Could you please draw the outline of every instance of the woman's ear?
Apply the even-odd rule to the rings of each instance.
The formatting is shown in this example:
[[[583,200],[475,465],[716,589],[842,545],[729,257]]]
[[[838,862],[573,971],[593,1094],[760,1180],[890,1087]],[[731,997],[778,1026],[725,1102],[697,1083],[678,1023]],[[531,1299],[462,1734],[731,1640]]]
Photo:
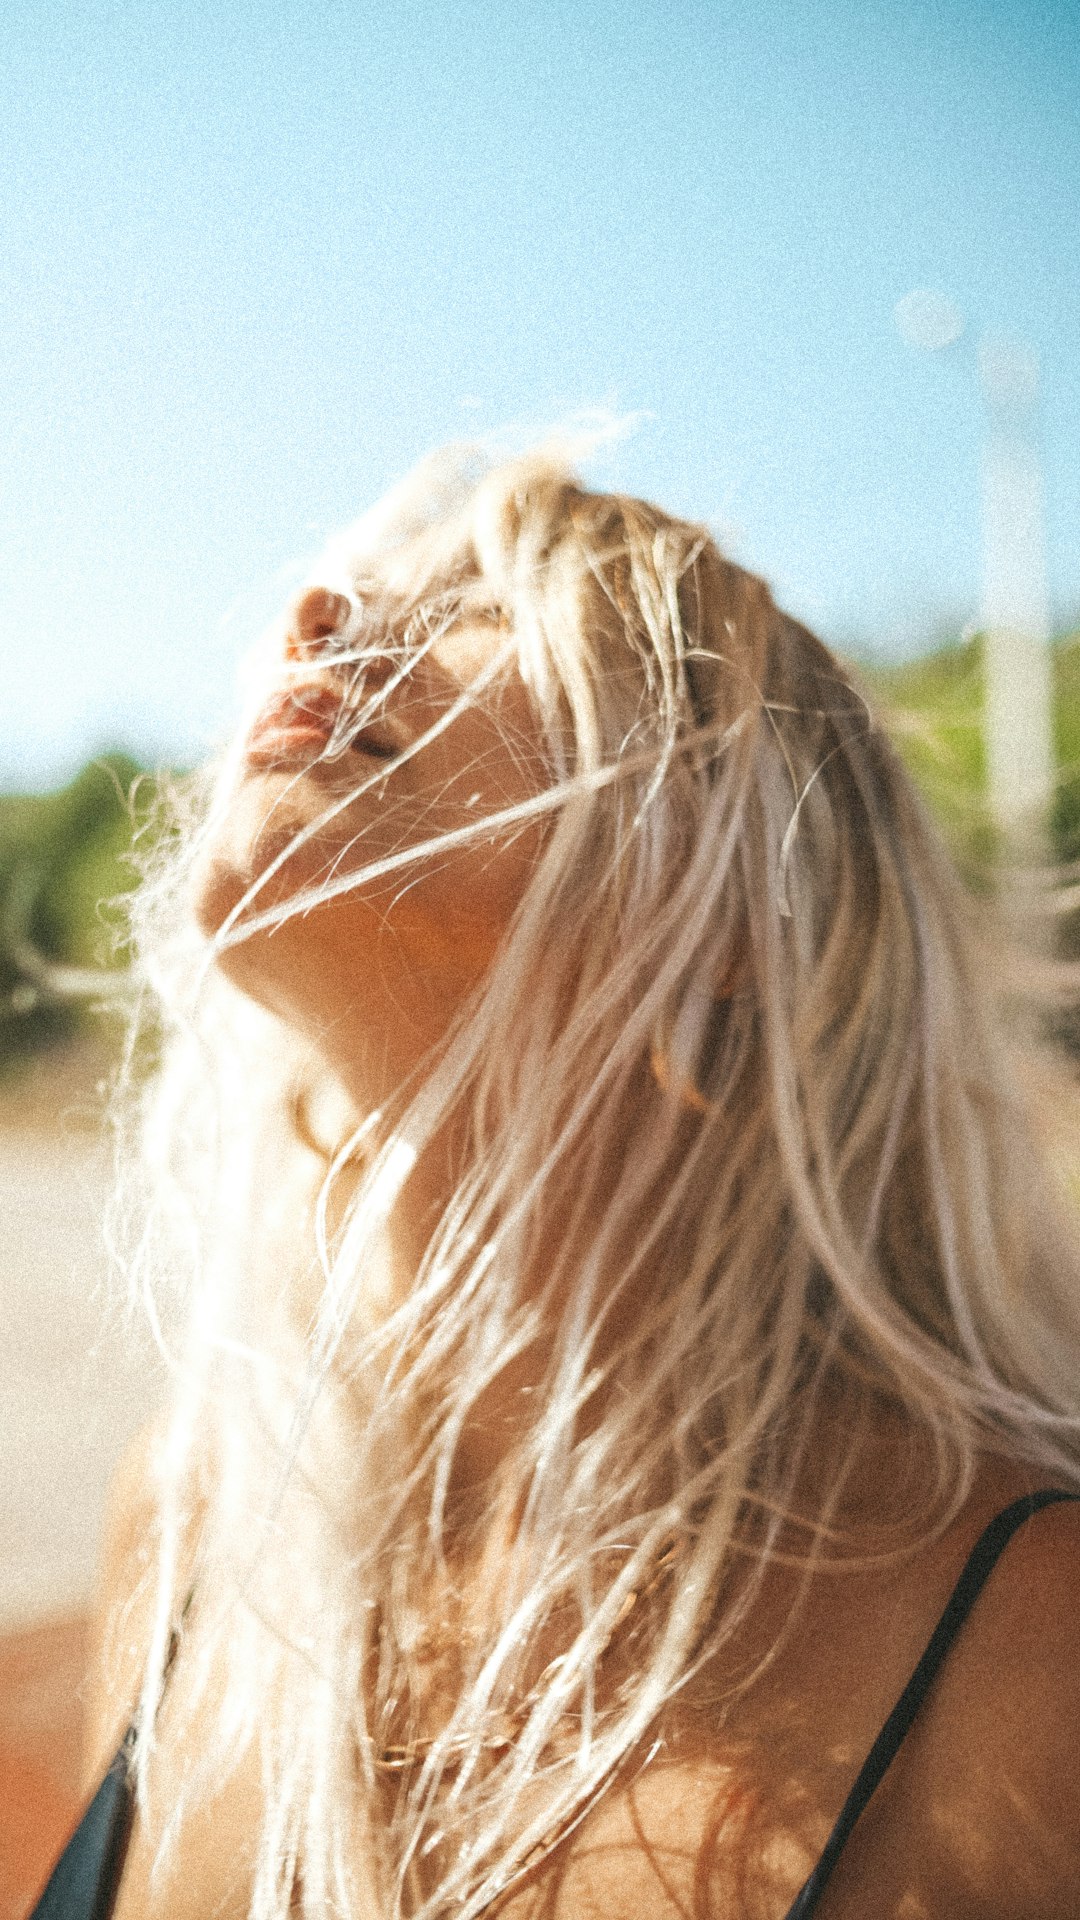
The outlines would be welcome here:
[[[304,590],[294,604],[288,623],[287,648],[290,657],[301,657],[341,629],[349,617],[352,605],[345,595],[325,587],[314,586]]]

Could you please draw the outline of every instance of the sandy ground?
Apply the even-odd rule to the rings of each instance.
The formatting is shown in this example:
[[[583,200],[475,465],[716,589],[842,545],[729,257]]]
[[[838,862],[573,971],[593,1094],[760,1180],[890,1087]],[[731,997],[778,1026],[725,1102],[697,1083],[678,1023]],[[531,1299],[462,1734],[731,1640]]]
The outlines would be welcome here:
[[[112,1469],[129,1438],[161,1404],[161,1369],[141,1326],[126,1323],[117,1300],[110,1296],[102,1224],[110,1171],[104,1142],[92,1122],[94,1062],[80,1058],[53,1062],[0,1103],[0,1634],[82,1611],[94,1592],[106,1489]]]

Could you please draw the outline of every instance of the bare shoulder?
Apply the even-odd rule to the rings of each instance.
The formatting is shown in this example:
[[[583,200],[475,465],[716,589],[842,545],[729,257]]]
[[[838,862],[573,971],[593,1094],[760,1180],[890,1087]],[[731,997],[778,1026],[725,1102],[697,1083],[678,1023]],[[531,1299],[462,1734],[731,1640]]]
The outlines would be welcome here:
[[[1080,1639],[1080,1505],[1063,1502],[1043,1509],[1019,1526],[992,1571],[902,1754],[878,1837],[904,1846],[918,1893],[947,1900],[945,1911],[995,1920],[1066,1920],[1080,1909]]]
[[[824,1920],[863,1920],[867,1912],[949,1914],[951,1920],[1071,1920],[1080,1910],[1080,1514],[1080,1504],[1063,1503],[1043,1509],[1020,1527],[1002,1554],[885,1780],[859,1820],[818,1910]],[[612,1789],[545,1873],[540,1887],[507,1907],[507,1920],[684,1920],[689,1913],[713,1919],[748,1911],[784,1916],[812,1866],[909,1665],[857,1733],[819,1712],[817,1659],[790,1674],[793,1717],[812,1701],[799,1743],[785,1741],[783,1717],[763,1712],[745,1749],[698,1751],[693,1760],[659,1756],[654,1763]],[[875,1643],[859,1643],[847,1664],[854,1694],[862,1672],[884,1662],[892,1617],[884,1600]],[[945,1574],[946,1595],[984,1519],[980,1516]],[[924,1632],[928,1635],[940,1602],[934,1598]],[[821,1758],[836,1751],[839,1765],[829,1771]],[[909,1596],[917,1607],[921,1575]]]
[[[1021,1525],[1003,1552],[980,1599],[981,1623],[973,1614],[970,1663],[973,1667],[980,1640],[990,1658],[984,1661],[986,1706],[981,1717],[985,1731],[997,1729],[991,1756],[998,1767],[1010,1766],[1015,1782],[1071,1842],[1076,1863],[1080,1866],[1080,1770],[1076,1765],[1080,1727],[1080,1502],[1061,1502],[1044,1508]]]
[[[86,1710],[84,1747],[87,1784],[94,1782],[112,1754],[133,1707],[141,1681],[143,1660],[149,1639],[156,1510],[155,1459],[161,1436],[158,1422],[139,1430],[125,1449],[111,1479],[106,1506],[101,1561],[85,1692]]]
[[[112,1474],[107,1498],[105,1547],[106,1561],[122,1560],[139,1547],[152,1520],[155,1501],[156,1457],[163,1438],[162,1422],[156,1419],[138,1429],[126,1446]]]

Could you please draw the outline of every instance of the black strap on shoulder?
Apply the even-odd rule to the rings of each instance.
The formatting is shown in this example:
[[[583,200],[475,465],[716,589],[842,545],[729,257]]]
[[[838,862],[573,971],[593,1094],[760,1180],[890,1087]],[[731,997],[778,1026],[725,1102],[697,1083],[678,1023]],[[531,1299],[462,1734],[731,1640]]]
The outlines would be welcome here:
[[[57,1862],[28,1920],[108,1920],[116,1897],[132,1827],[135,1801],[132,1760],[138,1732],[137,1718],[131,1724],[90,1803]],[[162,1671],[160,1703],[174,1663],[179,1643],[179,1627],[171,1631]],[[195,1589],[188,1593],[181,1615],[181,1624],[189,1609]]]
[[[56,1865],[28,1920],[107,1920],[119,1881],[132,1823],[133,1797],[130,1770],[130,1756],[136,1732],[132,1725]]]
[[[785,1920],[807,1920],[819,1900],[853,1827],[887,1771],[922,1704],[951,1645],[966,1620],[972,1606],[1006,1545],[1020,1526],[1042,1508],[1058,1501],[1080,1499],[1080,1493],[1049,1487],[1016,1500],[996,1515],[977,1541],[920,1660],[877,1737],[839,1815],[816,1866],[788,1912]]]

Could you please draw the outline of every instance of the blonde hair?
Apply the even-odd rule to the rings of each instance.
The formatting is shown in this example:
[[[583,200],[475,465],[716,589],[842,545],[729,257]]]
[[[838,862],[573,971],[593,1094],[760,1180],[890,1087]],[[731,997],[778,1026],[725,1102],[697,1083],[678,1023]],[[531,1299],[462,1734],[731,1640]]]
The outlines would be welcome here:
[[[380,1915],[478,1914],[648,1741],[690,1675],[733,1637],[772,1555],[851,1560],[837,1516],[861,1418],[888,1407],[930,1442],[937,1474],[901,1530],[908,1545],[956,1515],[983,1451],[1003,1453],[1080,1487],[1080,1271],[1069,1213],[1036,1145],[975,917],[915,791],[847,670],[699,528],[635,499],[587,492],[549,451],[480,472],[453,454],[429,462],[333,548],[317,578],[348,596],[353,613],[335,646],[408,659],[465,614],[492,618],[531,690],[545,744],[548,782],[534,800],[467,831],[479,838],[547,821],[537,868],[491,972],[424,1076],[375,1116],[356,1116],[296,1041],[212,974],[182,906],[197,820],[139,905],[147,1008],[170,1036],[147,1127],[149,1188],[133,1274],[163,1326],[162,1284],[179,1294],[175,1409],[162,1455],[157,1631],[145,1698],[154,1701],[167,1638],[195,1566],[197,1595],[180,1652],[197,1702],[224,1661],[212,1739],[161,1822],[166,1850],[185,1813],[255,1742],[265,1790],[253,1914]],[[548,1329],[540,1380],[487,1493],[513,1540],[481,1621],[468,1627],[460,1585],[462,1538],[478,1563],[492,1520],[450,1510],[454,1454],[485,1392]],[[454,1112],[469,1113],[469,1158],[405,1303],[374,1313],[368,1291],[380,1229],[424,1142]],[[815,1508],[798,1505],[799,1474],[826,1404],[841,1421]],[[256,888],[221,936],[243,938],[264,912]],[[298,1109],[329,1130],[325,1160],[294,1121]],[[378,1755],[398,1743],[415,1762],[387,1775]],[[145,1735],[142,1791],[153,1798],[152,1736]],[[407,846],[395,871],[440,848]],[[310,893],[265,913],[304,911]],[[618,1629],[618,1673],[603,1657]]]

